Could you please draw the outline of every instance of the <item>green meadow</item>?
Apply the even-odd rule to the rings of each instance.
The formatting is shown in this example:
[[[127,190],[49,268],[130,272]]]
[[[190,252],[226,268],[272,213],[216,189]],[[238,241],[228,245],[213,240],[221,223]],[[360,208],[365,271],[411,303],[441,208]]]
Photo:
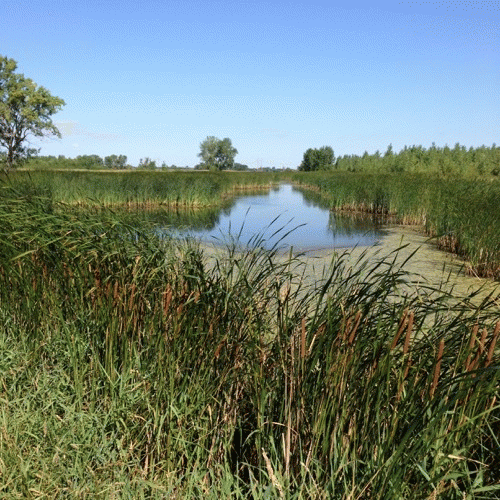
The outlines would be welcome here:
[[[500,278],[499,181],[414,173],[328,172],[126,172],[18,171],[3,175],[0,187],[0,449],[0,498],[171,499],[198,498],[271,499],[483,499],[500,498],[499,304],[493,297],[458,296],[430,287],[411,294],[412,277],[394,256],[352,264],[347,253],[336,253],[317,281],[306,280],[302,257],[261,249],[261,234],[243,251],[230,241],[212,256],[194,241],[155,236],[156,218],[143,216],[146,209],[207,207],[206,218],[238,193],[286,180],[304,186],[335,210],[367,213],[390,222],[420,225],[445,248],[465,256],[471,273]]]

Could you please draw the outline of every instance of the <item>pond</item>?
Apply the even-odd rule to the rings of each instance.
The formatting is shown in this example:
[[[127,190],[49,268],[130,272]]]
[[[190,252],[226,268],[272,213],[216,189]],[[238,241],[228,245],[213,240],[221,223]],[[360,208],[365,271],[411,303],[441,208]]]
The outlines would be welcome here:
[[[434,242],[423,233],[421,228],[384,225],[370,217],[351,216],[332,212],[318,194],[287,184],[281,185],[251,194],[247,192],[229,200],[224,207],[214,207],[204,210],[170,210],[157,213],[142,213],[150,221],[153,216],[162,234],[194,237],[205,243],[204,250],[207,256],[216,255],[219,247],[229,240],[238,236],[241,244],[256,244],[256,235],[263,235],[260,246],[271,249],[274,245],[287,250],[293,248],[294,253],[300,253],[307,268],[308,279],[313,281],[321,278],[324,269],[329,266],[335,254],[348,253],[353,266],[361,259],[375,262],[387,256],[404,264],[404,268],[423,286],[439,288],[465,296],[472,290],[485,289],[477,296],[480,300],[490,293],[499,294],[500,288],[494,282],[465,275],[463,262],[451,254],[438,250]],[[286,252],[280,258],[287,258]]]
[[[190,235],[204,242],[223,243],[232,238],[237,238],[242,245],[254,245],[258,239],[259,246],[266,248],[278,247],[283,248],[293,247],[293,251],[304,251],[362,246],[371,246],[377,244],[386,233],[370,218],[359,219],[332,213],[319,197],[288,184],[280,185],[258,194],[243,194],[233,200],[232,204],[224,209],[203,228],[198,224],[193,228],[188,222],[182,230],[174,230],[179,235]]]

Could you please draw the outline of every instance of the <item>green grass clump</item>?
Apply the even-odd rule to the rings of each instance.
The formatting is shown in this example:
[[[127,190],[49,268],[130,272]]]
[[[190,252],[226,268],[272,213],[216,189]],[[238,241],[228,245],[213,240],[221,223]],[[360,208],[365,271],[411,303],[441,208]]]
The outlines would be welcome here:
[[[414,297],[408,284],[411,277],[391,259],[353,264],[343,254],[335,257],[321,280],[308,285],[300,258],[261,250],[262,236],[256,236],[251,247],[243,251],[232,241],[210,260],[196,243],[156,238],[141,220],[141,229],[109,212],[63,210],[38,194],[19,196],[8,192],[0,200],[0,436],[0,498],[377,498],[495,498],[500,496],[499,428],[500,422],[499,388],[498,307],[486,298],[478,308],[465,298],[457,301],[433,289]]]

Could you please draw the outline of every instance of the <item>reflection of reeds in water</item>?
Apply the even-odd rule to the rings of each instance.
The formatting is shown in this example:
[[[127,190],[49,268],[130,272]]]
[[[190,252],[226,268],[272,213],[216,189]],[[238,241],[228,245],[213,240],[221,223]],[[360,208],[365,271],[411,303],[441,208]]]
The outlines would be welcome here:
[[[154,226],[160,229],[164,229],[167,234],[169,230],[180,230],[184,229],[201,230],[212,229],[218,225],[220,214],[226,212],[231,205],[231,202],[227,202],[221,206],[205,207],[196,208],[188,207],[161,207],[155,206],[148,209],[144,209],[116,207],[112,208],[114,214],[122,221],[134,225],[139,228],[143,226],[148,227]],[[109,209],[102,207],[98,210],[109,215]],[[79,207],[77,210],[82,211]]]
[[[344,212],[340,213],[334,212],[330,212],[329,219],[329,227],[341,234],[349,236],[354,236],[374,231],[374,229],[378,229],[388,222],[387,218],[379,217],[364,213],[348,213]]]
[[[259,238],[243,253],[230,243],[209,265],[199,248],[188,242],[158,241],[147,231],[137,233],[137,224],[123,224],[118,215],[52,210],[43,199],[0,199],[0,362],[0,466],[3,493],[8,496],[84,497],[249,498],[430,498],[441,494],[450,498],[495,493],[500,479],[498,461],[499,389],[498,311],[486,302],[474,309],[467,301],[450,303],[442,293],[406,297],[397,291],[408,276],[390,260],[352,265],[342,256],[336,258],[321,280],[306,287],[300,261],[291,256],[284,261],[260,249]]]

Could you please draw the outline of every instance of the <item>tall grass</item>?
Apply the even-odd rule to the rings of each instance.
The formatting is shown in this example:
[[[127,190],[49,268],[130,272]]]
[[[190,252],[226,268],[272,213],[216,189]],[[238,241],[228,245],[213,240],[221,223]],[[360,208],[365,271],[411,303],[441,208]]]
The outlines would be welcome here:
[[[500,279],[500,219],[498,212],[500,193],[500,185],[498,181],[482,181],[460,178],[447,178],[425,174],[382,174],[343,172],[319,172],[317,173],[294,173],[291,178],[300,185],[308,186],[316,191],[329,203],[332,210],[365,212],[386,220],[406,224],[418,224],[424,226],[429,234],[436,236],[439,244],[443,249],[460,254],[469,261],[469,271],[473,274]]]
[[[4,498],[224,498],[499,498],[499,333],[498,306],[487,299],[477,308],[466,299],[456,302],[434,290],[419,295],[405,294],[411,277],[391,259],[353,264],[345,254],[336,256],[320,281],[306,286],[301,258],[277,256],[277,250],[262,251],[262,236],[256,236],[251,247],[241,251],[233,241],[210,261],[196,243],[162,240],[109,214],[60,210],[41,196],[6,196],[0,199],[0,362],[0,495]]]
[[[252,172],[187,172],[183,171],[169,172],[153,172],[141,170],[133,171],[32,171],[26,170],[5,174],[0,178],[4,183],[20,190],[25,190],[33,186],[49,195],[54,201],[85,206],[112,206],[143,207],[163,205],[196,207],[217,205],[235,189],[245,189],[268,186],[276,177],[271,174],[262,176]]]
[[[385,221],[425,226],[428,233],[437,237],[441,248],[459,254],[468,260],[468,270],[472,274],[500,279],[500,219],[497,215],[500,196],[500,185],[497,180],[489,181],[458,177],[450,177],[427,174],[398,173],[332,172],[279,172],[273,173],[251,172],[184,172],[112,171],[85,172],[65,171],[19,171],[2,176],[1,181],[22,193],[40,192],[57,202],[88,207],[117,207],[155,209],[162,206],[179,209],[207,207],[222,207],[240,190],[265,188],[274,183],[286,180],[316,190],[332,210],[370,213]],[[211,218],[217,217],[213,212]]]

